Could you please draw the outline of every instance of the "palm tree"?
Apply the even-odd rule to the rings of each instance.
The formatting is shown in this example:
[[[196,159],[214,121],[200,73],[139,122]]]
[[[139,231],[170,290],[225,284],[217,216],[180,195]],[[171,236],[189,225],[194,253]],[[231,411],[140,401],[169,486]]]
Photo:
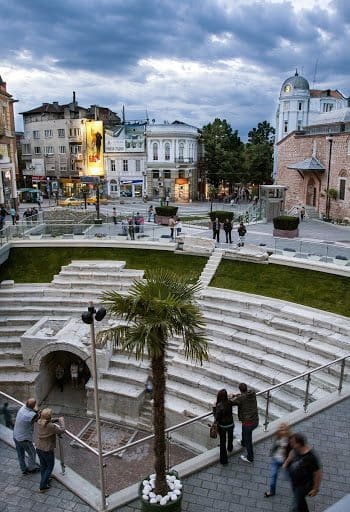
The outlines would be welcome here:
[[[112,315],[124,320],[123,324],[108,329],[99,333],[97,339],[102,344],[112,339],[115,346],[119,346],[130,354],[134,354],[137,359],[143,359],[146,353],[151,362],[153,385],[154,464],[156,476],[155,493],[163,495],[167,494],[165,451],[166,453],[165,424],[165,388],[166,369],[165,356],[169,338],[175,335],[179,335],[183,338],[185,356],[201,364],[208,359],[208,352],[207,341],[204,335],[204,320],[195,299],[195,295],[200,289],[200,284],[193,281],[190,276],[182,277],[165,270],[154,270],[145,273],[145,280],[134,282],[127,296],[114,291],[103,293],[102,301]]]

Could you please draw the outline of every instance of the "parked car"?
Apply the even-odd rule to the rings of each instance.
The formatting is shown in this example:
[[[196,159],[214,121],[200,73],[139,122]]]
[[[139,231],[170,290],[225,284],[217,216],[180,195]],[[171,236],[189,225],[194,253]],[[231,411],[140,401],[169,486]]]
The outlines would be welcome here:
[[[74,197],[70,197],[68,198],[62,199],[58,201],[58,205],[61,206],[81,206],[83,203],[84,202],[80,199]]]
[[[94,205],[97,203],[97,199],[96,196],[90,196],[92,197],[87,197],[87,204],[91,204]],[[108,200],[105,198],[101,198],[100,196],[99,201],[99,203],[102,204],[108,204]]]

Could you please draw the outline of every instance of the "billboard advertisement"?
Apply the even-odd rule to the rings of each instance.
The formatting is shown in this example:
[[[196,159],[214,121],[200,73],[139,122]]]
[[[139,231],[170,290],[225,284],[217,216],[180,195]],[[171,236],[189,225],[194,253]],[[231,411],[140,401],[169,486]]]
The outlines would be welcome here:
[[[87,176],[104,176],[103,155],[103,125],[102,121],[87,121],[86,124],[87,152]]]

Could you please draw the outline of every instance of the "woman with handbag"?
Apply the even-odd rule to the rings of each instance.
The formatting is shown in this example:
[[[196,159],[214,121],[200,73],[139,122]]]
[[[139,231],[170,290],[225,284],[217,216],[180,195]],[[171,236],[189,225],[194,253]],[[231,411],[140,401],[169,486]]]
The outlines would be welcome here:
[[[220,441],[220,463],[224,465],[228,464],[228,452],[232,452],[233,448],[233,436],[234,424],[232,410],[232,404],[229,399],[226,389],[223,389],[218,392],[217,397],[216,404],[213,408],[213,411],[215,419],[215,423],[217,424]],[[226,445],[226,440],[227,442],[227,448]]]

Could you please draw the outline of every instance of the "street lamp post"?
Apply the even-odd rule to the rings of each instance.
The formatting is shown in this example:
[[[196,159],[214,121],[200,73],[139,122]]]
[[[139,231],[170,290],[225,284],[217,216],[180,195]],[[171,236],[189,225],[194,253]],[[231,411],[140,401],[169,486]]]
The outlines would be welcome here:
[[[96,350],[96,344],[94,320],[100,321],[105,317],[106,313],[105,308],[101,308],[96,311],[92,302],[89,303],[88,311],[82,314],[82,321],[85,323],[90,325],[91,347],[92,369],[93,376],[94,394],[95,418],[98,450],[100,481],[101,503],[102,511],[106,510],[106,494],[105,490],[104,467],[100,420],[99,399],[99,395],[97,375]]]
[[[331,162],[332,152],[333,138],[331,137],[327,137],[326,139],[329,143],[329,148],[328,169],[327,177],[326,198],[326,220],[328,221],[330,217],[330,205],[329,188],[330,182]]]

